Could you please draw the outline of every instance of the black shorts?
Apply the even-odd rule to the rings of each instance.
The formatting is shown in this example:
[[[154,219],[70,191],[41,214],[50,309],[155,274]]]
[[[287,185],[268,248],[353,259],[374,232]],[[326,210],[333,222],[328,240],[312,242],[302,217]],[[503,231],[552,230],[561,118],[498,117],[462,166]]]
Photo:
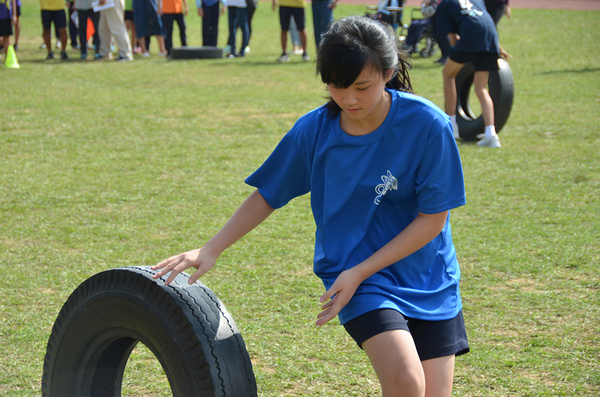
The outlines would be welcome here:
[[[66,28],[67,24],[66,15],[64,10],[41,10],[41,16],[43,28],[45,30],[50,30],[52,22],[54,22],[55,28]]]
[[[304,8],[280,6],[279,9],[280,23],[282,31],[289,31],[289,27],[291,18],[293,16],[298,30],[300,31],[305,29],[305,12]]]
[[[7,18],[5,19],[0,19],[0,37],[11,36],[13,35],[12,20],[12,19]]]
[[[21,6],[18,6],[16,7],[17,11],[17,17],[21,16]]]
[[[499,70],[498,61],[500,56],[496,53],[484,52],[466,52],[456,51],[452,50],[449,57],[452,60],[458,63],[463,64],[470,62],[474,64],[476,71],[490,71],[490,72]]]
[[[129,20],[133,21],[133,11],[124,11],[124,19],[125,21]]]
[[[408,317],[393,309],[379,309],[364,314],[348,322],[344,326],[346,330],[361,348],[365,341],[378,334],[393,330],[405,330],[410,332],[414,341],[421,361],[453,355],[458,356],[470,352],[462,311],[452,319],[440,321],[430,321],[420,320]]]

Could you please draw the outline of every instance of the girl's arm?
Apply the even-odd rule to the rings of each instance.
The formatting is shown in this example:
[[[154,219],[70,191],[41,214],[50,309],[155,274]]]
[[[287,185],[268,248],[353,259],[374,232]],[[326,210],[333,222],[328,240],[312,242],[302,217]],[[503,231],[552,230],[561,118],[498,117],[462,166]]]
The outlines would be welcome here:
[[[326,304],[322,306],[322,311],[318,316],[317,325],[323,325],[337,316],[340,311],[351,299],[359,285],[366,279],[379,271],[419,250],[440,234],[446,222],[448,211],[435,214],[427,214],[421,213],[400,233],[388,243],[364,261],[340,274],[332,286],[320,297],[320,302]]]
[[[213,267],[222,252],[260,224],[272,214],[274,210],[265,200],[258,190],[255,190],[242,204],[216,235],[209,240],[204,247],[171,257],[163,261],[152,267],[153,270],[162,269],[152,277],[158,278],[171,271],[171,273],[164,285],[168,285],[179,273],[192,266],[197,269],[190,278],[188,283],[192,284],[199,278]]]

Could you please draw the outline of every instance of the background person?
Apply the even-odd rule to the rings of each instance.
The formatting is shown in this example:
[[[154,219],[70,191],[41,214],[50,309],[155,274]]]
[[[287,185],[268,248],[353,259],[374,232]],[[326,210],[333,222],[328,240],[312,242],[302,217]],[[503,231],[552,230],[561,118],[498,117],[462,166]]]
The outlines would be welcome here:
[[[219,22],[220,15],[225,14],[225,5],[222,0],[196,0],[198,14],[202,19],[202,34],[203,46],[207,46],[216,47],[218,44]]]
[[[94,27],[93,42],[95,52],[99,57],[100,44],[99,27],[100,13],[93,10],[92,3],[96,0],[75,0],[75,9],[77,13],[79,21],[79,26],[78,30],[80,47],[80,59],[87,59],[88,39],[87,35],[88,31],[88,19],[92,21],[93,29]]]
[[[54,59],[54,54],[52,50],[51,39],[51,29],[53,23],[56,31],[58,29],[61,45],[61,60],[67,60],[69,58],[66,52],[67,40],[67,32],[66,28],[67,24],[64,0],[40,0],[41,16],[43,28],[43,38],[45,47],[48,51],[47,60]]]
[[[333,9],[338,5],[339,0],[312,0],[311,9],[312,7],[313,18],[314,36],[317,49],[319,47],[322,34],[326,32],[329,26],[334,19],[333,13]]]
[[[162,6],[160,14],[162,18],[165,42],[165,49],[169,55],[173,44],[173,27],[175,21],[178,25],[180,36],[180,42],[183,47],[187,46],[186,29],[184,16],[188,15],[188,6],[186,0],[162,0]]]
[[[279,15],[281,30],[281,40],[282,54],[278,59],[279,62],[288,62],[290,59],[286,49],[287,49],[287,45],[289,26],[291,18],[293,17],[297,27],[299,34],[303,53],[302,57],[304,61],[309,61],[310,58],[307,52],[307,38],[305,28],[305,10],[306,4],[305,0],[279,0]],[[277,8],[277,0],[272,0],[272,8],[275,12]]]
[[[99,25],[100,47],[99,54],[102,59],[112,59],[112,55],[111,46],[113,39],[119,50],[119,56],[116,61],[132,61],[133,59],[131,44],[124,21],[124,0],[114,0],[114,6],[100,11],[100,21]],[[106,3],[106,0],[99,0],[99,4],[102,5]]]
[[[456,76],[467,62],[473,63],[475,67],[473,82],[475,92],[481,105],[485,127],[484,137],[476,144],[481,147],[498,148],[502,146],[495,129],[494,105],[488,90],[489,73],[499,69],[498,62],[500,55],[500,47],[497,32],[493,21],[482,0],[443,0],[437,7],[436,13],[441,34],[447,34],[453,47],[443,70],[444,93],[446,112],[450,116],[453,127],[455,138],[460,137],[456,116],[457,95],[455,83]]]

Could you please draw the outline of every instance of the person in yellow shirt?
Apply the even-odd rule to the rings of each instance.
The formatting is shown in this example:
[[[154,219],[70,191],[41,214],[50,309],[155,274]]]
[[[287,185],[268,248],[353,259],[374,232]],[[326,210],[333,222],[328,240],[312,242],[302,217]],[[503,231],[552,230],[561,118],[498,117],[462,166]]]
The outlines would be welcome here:
[[[61,60],[67,60],[69,58],[66,52],[67,40],[67,33],[66,29],[67,23],[65,9],[65,4],[64,0],[40,0],[41,17],[43,28],[43,39],[48,51],[47,60],[55,59],[52,51],[51,38],[51,28],[53,22],[56,30],[58,28],[61,44]]]
[[[301,0],[272,0],[272,7],[275,12],[277,5],[277,1],[279,4],[279,14],[281,29],[281,36],[282,54],[278,59],[279,62],[288,62],[290,59],[286,51],[287,45],[287,39],[291,18],[293,17],[297,27],[303,52],[302,59],[309,62],[310,58],[307,53],[307,38],[305,28],[305,14],[306,0]]]

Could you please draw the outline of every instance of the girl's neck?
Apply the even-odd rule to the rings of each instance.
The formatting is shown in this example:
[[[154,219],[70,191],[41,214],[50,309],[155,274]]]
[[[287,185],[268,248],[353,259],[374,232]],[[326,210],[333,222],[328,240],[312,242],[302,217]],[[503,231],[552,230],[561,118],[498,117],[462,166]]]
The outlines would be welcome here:
[[[367,117],[358,120],[352,119],[342,111],[340,115],[340,126],[345,133],[352,136],[362,136],[367,135],[373,132],[381,126],[385,120],[389,112],[391,105],[391,94],[384,89],[381,100],[377,106]]]

